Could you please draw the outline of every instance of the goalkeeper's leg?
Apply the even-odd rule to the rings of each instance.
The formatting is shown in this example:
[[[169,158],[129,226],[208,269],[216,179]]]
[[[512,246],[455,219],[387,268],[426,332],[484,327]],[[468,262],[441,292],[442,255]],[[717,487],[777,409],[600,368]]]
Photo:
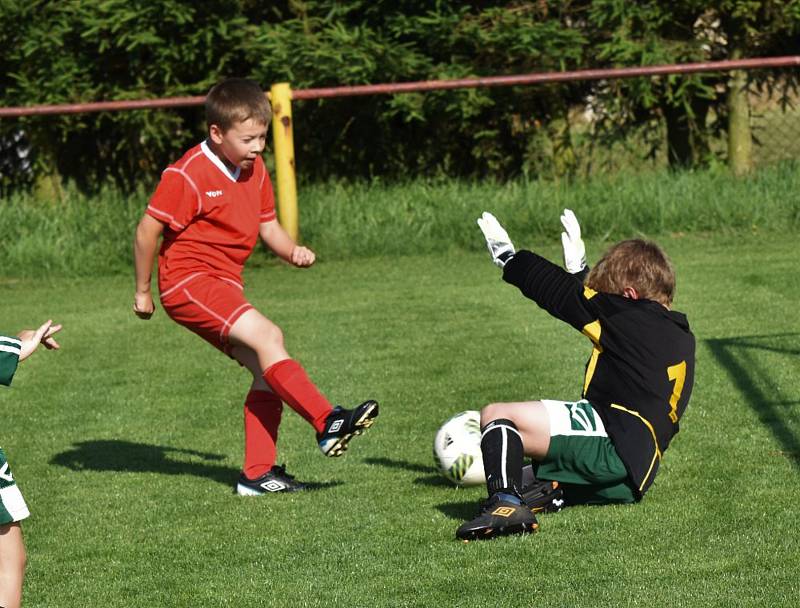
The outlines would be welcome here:
[[[538,461],[545,458],[550,447],[551,424],[549,411],[542,401],[505,403],[492,404],[484,408],[481,413],[482,427],[486,428],[490,421],[501,419],[512,420],[522,441],[524,454]],[[534,513],[559,511],[564,505],[563,490],[556,481],[541,481],[536,479],[532,465],[523,467],[520,485],[518,491],[523,502]],[[486,465],[486,454],[484,458]]]
[[[482,440],[481,446],[487,483],[488,500],[481,505],[481,511],[475,519],[465,523],[457,530],[457,537],[466,540],[491,538],[498,535],[530,532],[538,527],[533,511],[525,502],[522,496],[522,480],[523,458],[525,454],[536,456],[546,454],[549,443],[549,424],[546,411],[540,402],[518,402],[514,403],[497,403],[486,406],[481,413]]]

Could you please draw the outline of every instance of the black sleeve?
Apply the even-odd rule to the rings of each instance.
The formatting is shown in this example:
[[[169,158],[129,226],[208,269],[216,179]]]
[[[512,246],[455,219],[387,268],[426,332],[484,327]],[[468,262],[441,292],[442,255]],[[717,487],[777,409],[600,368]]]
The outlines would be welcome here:
[[[504,266],[503,280],[519,288],[522,293],[552,315],[568,323],[580,331],[597,317],[589,302],[592,293],[589,289],[588,296],[580,279],[533,252],[521,250]]]
[[[572,275],[574,277],[582,283],[584,283],[590,271],[590,268],[587,264],[583,269],[576,273]]]

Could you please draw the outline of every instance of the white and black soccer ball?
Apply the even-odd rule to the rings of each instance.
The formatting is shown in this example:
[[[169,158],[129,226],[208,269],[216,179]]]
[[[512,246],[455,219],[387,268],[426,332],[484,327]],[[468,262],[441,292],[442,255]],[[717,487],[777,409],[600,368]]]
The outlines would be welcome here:
[[[458,413],[443,423],[436,434],[433,447],[434,459],[442,475],[454,483],[462,486],[477,485],[485,483],[485,477],[481,449],[480,415],[478,411],[471,410]]]

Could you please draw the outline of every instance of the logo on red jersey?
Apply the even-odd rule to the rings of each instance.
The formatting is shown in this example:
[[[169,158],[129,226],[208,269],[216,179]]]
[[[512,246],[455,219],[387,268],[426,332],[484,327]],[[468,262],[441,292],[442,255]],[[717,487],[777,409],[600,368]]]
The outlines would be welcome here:
[[[222,196],[223,192],[222,190],[216,190],[212,191],[206,191],[206,196],[213,198],[217,197]]]

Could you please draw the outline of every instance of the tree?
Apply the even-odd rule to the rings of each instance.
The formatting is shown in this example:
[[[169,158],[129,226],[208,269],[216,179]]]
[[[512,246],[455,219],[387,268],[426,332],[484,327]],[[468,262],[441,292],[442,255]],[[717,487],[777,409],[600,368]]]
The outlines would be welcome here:
[[[756,2],[749,0],[728,0],[720,3],[717,13],[720,30],[726,38],[729,58],[734,59],[800,52],[800,3],[796,0],[785,1],[771,0]],[[749,95],[751,86],[770,86],[778,82],[785,92],[799,81],[795,71],[787,72],[777,78],[773,75],[748,74],[740,69],[731,72],[727,93],[728,135],[728,156],[731,169],[738,175],[749,172],[752,165],[752,135],[750,125]]]
[[[584,43],[581,32],[565,24],[559,7],[568,6],[567,2],[469,3],[454,2],[390,1],[340,3],[320,0],[304,2],[302,15],[260,28],[251,43],[262,50],[256,72],[262,80],[282,72],[295,88],[461,78],[580,67]],[[564,115],[571,101],[578,101],[582,95],[571,92],[580,87],[527,88],[513,89],[471,89],[307,102],[297,105],[298,167],[312,166],[317,175],[432,175],[436,174],[510,176],[527,166],[534,175],[547,170],[529,147],[538,124],[552,124],[554,119]]]
[[[14,23],[18,42],[4,48],[5,77],[2,105],[53,104],[202,94],[222,75],[234,73],[243,56],[244,20],[228,13],[229,3],[192,3],[181,0],[121,0],[54,2],[40,0],[28,3],[3,2],[3,23]],[[113,180],[129,189],[157,174],[180,148],[197,139],[202,114],[193,109],[177,111],[141,111],[37,117],[18,122],[13,128],[21,128],[34,153],[39,174],[62,176],[88,189]]]
[[[248,0],[194,3],[189,0],[121,0],[17,3],[1,0],[5,21],[15,21],[19,40],[2,59],[8,74],[1,100],[5,106],[204,94],[218,79],[231,75],[253,77],[267,89],[273,82],[288,81],[296,88],[510,74],[576,68],[582,65],[583,34],[567,22],[572,2],[477,2],[390,0],[292,0],[267,4]],[[331,176],[484,175],[502,178],[525,170],[532,174],[569,173],[572,164],[566,118],[569,107],[584,95],[585,84],[556,87],[464,90],[306,102],[297,106],[297,158],[302,174],[324,179]],[[155,176],[175,154],[195,141],[203,129],[200,109],[41,117],[19,122],[37,154],[39,168],[89,188],[111,179],[127,188]],[[553,153],[540,152],[541,125],[545,125]]]
[[[598,48],[597,63],[603,66],[651,65],[765,56],[799,52],[800,4],[799,0],[727,0],[720,2],[693,0],[627,2],[623,0],[592,0],[585,23],[588,39]],[[735,72],[731,74],[700,74],[615,82],[598,89],[598,95],[609,110],[604,118],[624,130],[663,119],[666,126],[666,146],[671,167],[692,167],[704,164],[710,157],[708,141],[710,133],[727,129],[729,137],[729,161],[734,171],[740,173],[749,169],[751,140],[747,92],[754,82],[760,86],[775,84],[774,76]],[[796,82],[798,77],[794,73],[784,75],[783,86]]]
[[[586,26],[590,39],[598,50],[595,61],[603,66],[657,65],[708,60],[708,43],[703,29],[695,27],[705,10],[705,3],[697,0],[681,0],[667,3],[655,1],[631,2],[620,0],[594,0],[589,8]],[[643,78],[610,83],[597,94],[609,110],[604,117],[607,122],[614,122],[623,130],[663,119],[666,126],[667,155],[671,167],[692,166],[706,162],[708,153],[706,123],[709,107],[718,100],[715,85],[720,76],[693,75],[658,78]],[[629,118],[620,122],[620,116]]]
[[[225,76],[253,77],[264,87],[286,80],[295,88],[488,76],[596,67],[648,65],[799,52],[800,0],[676,0],[670,3],[653,0],[471,0],[282,0],[267,3],[256,0],[159,0],[75,0],[68,2],[0,0],[0,15],[8,26],[0,34],[0,104],[17,105],[200,95]],[[673,167],[700,166],[711,158],[709,135],[730,126],[732,160],[744,171],[748,130],[745,87],[784,87],[798,80],[794,72],[777,79],[752,74],[731,84],[726,74],[708,74],[528,87],[457,90],[302,102],[295,108],[299,175],[311,178],[430,175],[509,177],[522,172],[534,176],[568,176],[576,170],[572,110],[588,101],[600,117],[600,133],[615,138],[637,129],[652,137],[665,129],[668,158]],[[155,179],[162,168],[203,134],[202,109],[143,111],[46,117],[0,122],[0,187],[15,187],[6,176],[29,144],[38,170],[94,189],[110,179],[128,189]]]

